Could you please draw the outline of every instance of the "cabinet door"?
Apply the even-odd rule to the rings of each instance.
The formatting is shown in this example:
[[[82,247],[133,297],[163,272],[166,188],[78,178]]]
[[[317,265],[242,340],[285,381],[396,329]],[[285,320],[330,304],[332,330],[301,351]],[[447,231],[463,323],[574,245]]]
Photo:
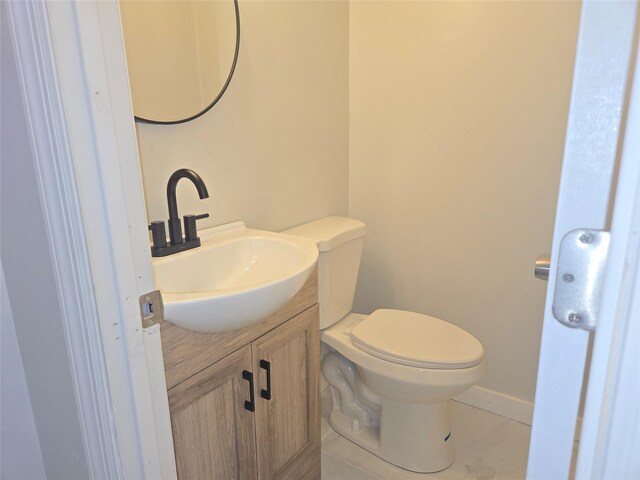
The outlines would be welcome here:
[[[320,479],[320,437],[318,400],[319,362],[319,339],[318,306],[315,305],[274,330],[256,340],[252,344],[254,371],[258,378],[256,389],[256,439],[258,455],[258,470],[260,480],[282,479]],[[271,399],[264,399],[260,391],[267,389],[267,371],[265,361],[269,362]]]
[[[251,347],[247,345],[170,389],[168,393],[178,477],[182,480],[193,479],[235,479],[244,480],[257,478],[255,443],[255,414],[245,409],[245,401],[250,399],[249,382],[243,378],[243,370],[251,371]]]

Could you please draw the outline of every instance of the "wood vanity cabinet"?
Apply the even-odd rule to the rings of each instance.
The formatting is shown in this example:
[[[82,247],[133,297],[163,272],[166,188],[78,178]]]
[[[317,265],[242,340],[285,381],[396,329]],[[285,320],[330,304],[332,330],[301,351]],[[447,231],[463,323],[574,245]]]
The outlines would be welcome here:
[[[246,382],[242,378],[242,372],[252,368],[251,347],[247,346],[203,370],[177,386],[169,390],[169,401],[177,470],[179,478],[188,479],[244,479],[257,478],[257,469],[255,447],[255,415],[243,408],[244,399],[248,397]]]
[[[166,322],[162,324],[163,347],[177,469],[179,479],[254,479],[267,480],[273,479],[320,480],[320,442],[318,396],[319,368],[319,334],[317,296],[317,277],[315,272],[299,293],[281,310],[258,324],[233,332],[206,334],[187,331]]]

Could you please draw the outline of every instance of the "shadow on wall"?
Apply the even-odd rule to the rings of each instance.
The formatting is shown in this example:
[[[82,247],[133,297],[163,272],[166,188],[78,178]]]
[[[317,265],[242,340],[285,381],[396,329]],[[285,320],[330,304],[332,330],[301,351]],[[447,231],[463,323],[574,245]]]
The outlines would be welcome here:
[[[369,314],[378,309],[383,308],[391,308],[398,303],[396,298],[394,298],[394,290],[391,283],[392,279],[390,270],[384,268],[385,264],[382,258],[377,257],[373,252],[368,252],[362,257],[358,278],[353,311],[358,313]],[[366,302],[365,297],[369,299],[375,298],[374,302]],[[368,292],[368,295],[359,295],[359,292]],[[375,292],[375,295],[370,295],[371,292]]]

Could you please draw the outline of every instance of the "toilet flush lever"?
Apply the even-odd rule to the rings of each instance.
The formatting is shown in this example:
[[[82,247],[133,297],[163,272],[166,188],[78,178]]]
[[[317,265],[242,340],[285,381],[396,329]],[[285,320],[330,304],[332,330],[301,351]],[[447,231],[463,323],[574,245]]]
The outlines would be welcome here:
[[[587,229],[576,229],[567,233],[561,240],[557,262],[558,264],[552,308],[553,315],[562,324],[569,327],[592,331],[596,329],[610,241],[610,233],[606,231]]]

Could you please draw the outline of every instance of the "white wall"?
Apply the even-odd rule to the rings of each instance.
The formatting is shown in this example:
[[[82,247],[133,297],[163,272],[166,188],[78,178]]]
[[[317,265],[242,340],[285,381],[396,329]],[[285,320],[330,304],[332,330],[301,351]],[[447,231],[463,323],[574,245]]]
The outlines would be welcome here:
[[[0,478],[16,480],[20,479],[32,480],[45,478],[44,466],[29,394],[15,329],[14,321],[5,284],[4,275],[0,264],[0,401]],[[24,454],[28,451],[28,457]]]
[[[366,313],[383,306],[407,309],[438,316],[466,329],[484,343],[490,371],[480,386],[528,401],[533,401],[546,284],[533,278],[533,264],[538,253],[549,252],[569,101],[579,17],[579,3],[557,2],[350,2],[350,215],[367,223],[368,231],[356,300],[356,310]]]
[[[1,70],[0,163],[0,246],[2,268],[12,318],[6,318],[8,303],[3,298],[2,317],[2,368],[2,399],[3,445],[2,478],[5,478],[5,468],[9,469],[19,478],[20,469],[28,480],[38,478],[43,466],[48,479],[88,478],[89,474],[79,420],[65,337],[60,316],[61,311],[47,238],[42,205],[36,178],[13,52],[4,9],[2,4]],[[24,390],[4,393],[7,385],[21,385],[20,371],[11,372],[5,379],[5,333],[11,345],[12,336],[17,341],[29,396]],[[25,418],[24,437],[5,438],[5,418],[15,421]],[[39,449],[30,426],[28,406],[29,399],[39,442]],[[19,366],[14,344],[11,362]],[[5,453],[15,455],[6,464],[4,457]],[[15,337],[10,325],[4,323],[12,320],[15,328]],[[21,404],[11,395],[19,395],[25,403]],[[5,442],[17,442],[11,446],[5,446]],[[9,422],[7,428],[17,427]]]
[[[216,106],[201,118],[183,125],[169,126],[137,125],[137,130],[149,220],[167,219],[166,184],[172,172],[181,167],[190,168],[200,174],[208,187],[211,198],[201,201],[191,183],[184,179],[177,185],[179,214],[209,212],[212,218],[200,222],[199,226],[210,226],[243,219],[250,227],[278,230],[331,214],[348,214],[348,2],[322,1],[292,1],[240,1],[241,45],[236,72],[227,92]]]

